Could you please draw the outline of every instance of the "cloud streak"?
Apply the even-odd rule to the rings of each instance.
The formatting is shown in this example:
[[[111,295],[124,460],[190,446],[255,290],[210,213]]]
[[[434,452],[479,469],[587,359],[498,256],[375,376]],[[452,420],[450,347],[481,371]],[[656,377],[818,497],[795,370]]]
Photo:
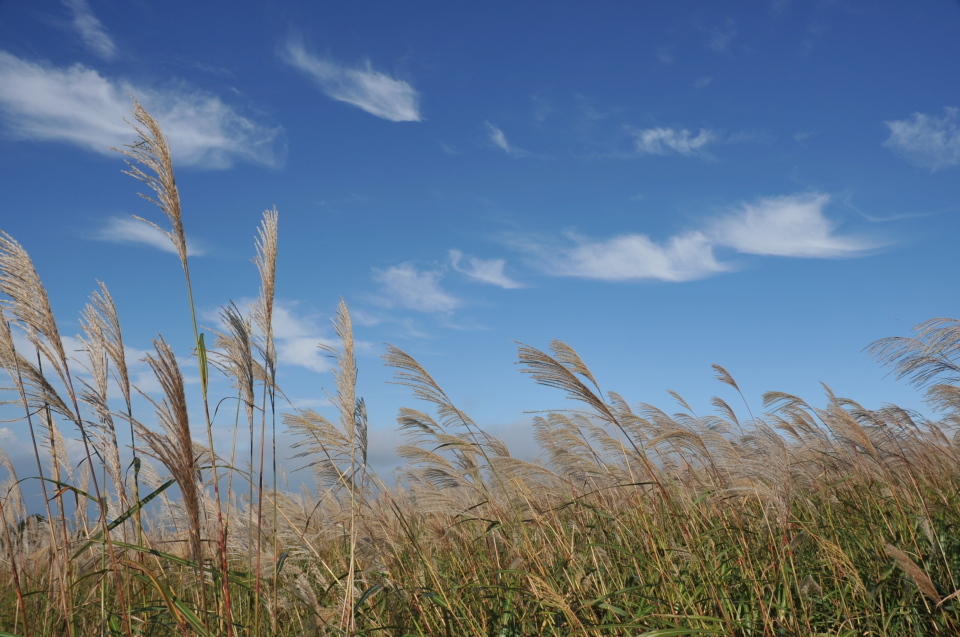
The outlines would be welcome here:
[[[398,306],[427,313],[440,312],[449,312],[462,305],[461,300],[444,291],[439,284],[444,272],[437,270],[420,271],[409,262],[383,270],[374,270],[374,280],[381,284],[382,300],[387,306]]]
[[[884,145],[915,165],[929,168],[934,171],[953,166],[960,165],[960,108],[950,107],[944,109],[942,116],[915,113],[909,119],[884,122],[891,132]]]
[[[356,67],[350,67],[310,54],[298,40],[289,40],[283,55],[285,61],[311,78],[329,98],[353,105],[374,116],[393,122],[422,121],[419,106],[419,93],[407,82],[395,79],[379,71],[374,70],[369,62]]]
[[[495,146],[499,148],[511,156],[517,158],[526,156],[531,153],[525,150],[510,144],[502,130],[497,126],[489,122],[485,122],[485,127],[487,131],[489,141]]]
[[[92,234],[91,239],[121,244],[145,244],[165,252],[177,254],[177,250],[169,238],[162,231],[134,218],[112,217],[98,230]],[[188,256],[202,256],[207,252],[192,241],[188,239]]]
[[[836,233],[837,224],[826,217],[823,211],[830,201],[829,195],[814,193],[760,199],[752,203],[743,203],[729,213],[708,221],[702,228],[681,233],[660,242],[640,233],[627,233],[604,239],[596,239],[568,233],[569,245],[531,242],[520,246],[533,255],[535,264],[550,275],[614,281],[656,280],[670,282],[690,281],[734,270],[735,266],[718,258],[717,251],[730,250],[741,254],[798,258],[848,258],[861,256],[886,244],[875,240]]]
[[[277,144],[282,129],[264,125],[242,116],[216,96],[183,86],[159,90],[105,77],[94,70],[79,64],[65,68],[24,60],[0,50],[0,115],[6,134],[18,139],[66,143],[105,155],[113,155],[110,146],[119,147],[133,140],[133,131],[124,121],[131,111],[131,95],[135,95],[161,124],[170,144],[175,161],[180,165],[191,165],[211,169],[226,169],[239,161],[273,166],[282,163],[283,151]]]
[[[641,154],[660,155],[705,156],[705,149],[708,145],[720,142],[721,138],[716,132],[706,129],[700,129],[697,135],[686,129],[680,129],[657,127],[658,128],[642,129],[633,131],[636,151]]]
[[[524,287],[506,275],[504,271],[506,263],[504,259],[495,259],[487,260],[471,257],[465,257],[461,251],[455,249],[448,252],[453,269],[473,279],[507,289],[515,289]]]
[[[99,20],[93,13],[86,0],[63,0],[63,4],[70,9],[73,15],[73,20],[72,24],[87,47],[95,54],[103,60],[110,61],[115,57],[116,47],[112,39],[107,33]]]

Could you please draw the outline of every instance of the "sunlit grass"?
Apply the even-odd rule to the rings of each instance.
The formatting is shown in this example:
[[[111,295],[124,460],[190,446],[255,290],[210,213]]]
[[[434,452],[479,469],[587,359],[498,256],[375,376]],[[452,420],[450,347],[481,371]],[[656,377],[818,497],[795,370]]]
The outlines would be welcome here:
[[[366,405],[357,394],[351,320],[345,303],[337,311],[335,419],[310,410],[279,414],[272,323],[278,215],[268,210],[254,248],[262,286],[251,311],[224,307],[222,333],[205,336],[196,325],[180,205],[166,141],[153,119],[135,104],[138,141],[127,149],[132,174],[151,188],[171,227],[165,231],[181,257],[191,308],[206,434],[200,443],[191,433],[189,400],[175,352],[160,338],[147,360],[164,393],[148,398],[150,409],[135,408],[119,320],[106,286],[99,287],[81,320],[86,354],[76,361],[64,352],[47,296],[26,251],[10,236],[0,236],[0,289],[6,297],[0,332],[0,360],[12,383],[7,400],[20,411],[35,450],[36,473],[25,479],[0,451],[6,481],[0,490],[0,634],[25,635],[587,635],[956,635],[960,626],[955,590],[960,589],[960,451],[954,438],[960,418],[959,323],[942,318],[922,325],[914,338],[879,341],[872,352],[902,376],[926,387],[942,418],[934,422],[892,406],[875,411],[829,393],[822,409],[780,392],[764,395],[765,414],[744,416],[716,397],[716,415],[697,416],[682,402],[676,415],[602,390],[572,347],[556,341],[544,350],[522,344],[517,352],[522,371],[578,407],[534,419],[541,460],[521,460],[452,403],[437,381],[409,355],[391,346],[383,358],[419,406],[400,410],[397,425],[407,438],[397,452],[406,460],[399,483],[387,483],[368,465]],[[297,436],[299,458],[315,472],[311,493],[282,492],[270,459],[279,423]],[[211,455],[210,378],[217,373],[230,379],[237,403],[233,448]],[[22,480],[39,479],[45,503],[41,511],[26,510]],[[78,468],[67,461],[63,436],[79,436],[86,456]],[[134,461],[116,439],[120,426],[131,433]],[[718,366],[717,379],[739,392],[735,379]],[[24,335],[31,347],[15,347],[13,333]]]

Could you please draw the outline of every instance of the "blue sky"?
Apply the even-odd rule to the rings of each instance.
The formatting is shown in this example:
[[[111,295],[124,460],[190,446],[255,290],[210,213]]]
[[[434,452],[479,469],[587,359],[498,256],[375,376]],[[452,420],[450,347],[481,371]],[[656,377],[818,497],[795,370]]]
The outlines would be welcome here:
[[[76,334],[78,313],[99,279],[110,286],[132,350],[147,350],[158,332],[174,343],[190,375],[189,317],[177,258],[131,214],[159,219],[110,147],[134,141],[128,118],[133,93],[161,123],[173,147],[198,301],[208,325],[230,299],[242,304],[258,293],[252,241],[263,211],[276,205],[280,215],[279,301],[280,381],[298,406],[320,406],[333,381],[317,343],[331,342],[330,319],[341,296],[351,306],[360,347],[360,389],[369,407],[378,456],[386,463],[396,408],[414,403],[378,360],[386,341],[413,354],[477,421],[521,446],[530,411],[570,406],[558,393],[536,386],[515,368],[516,340],[543,348],[556,337],[575,347],[607,390],[673,410],[667,389],[677,390],[698,410],[710,411],[709,396],[730,392],[714,379],[709,364],[720,363],[738,380],[756,412],[763,392],[780,389],[823,404],[821,382],[871,408],[886,402],[922,408],[922,395],[891,378],[861,350],[877,338],[903,334],[928,317],[960,315],[956,249],[960,220],[960,4],[857,1],[765,2],[203,3],[100,0],[1,0],[0,10],[0,227],[28,249],[50,293],[63,333]],[[19,444],[16,423],[1,432],[11,449]],[[142,364],[135,371],[147,392],[154,388]]]

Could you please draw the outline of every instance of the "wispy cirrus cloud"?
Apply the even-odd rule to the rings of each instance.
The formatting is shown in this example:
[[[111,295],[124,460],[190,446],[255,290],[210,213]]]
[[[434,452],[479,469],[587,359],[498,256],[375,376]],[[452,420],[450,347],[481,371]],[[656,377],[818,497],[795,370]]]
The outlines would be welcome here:
[[[310,77],[329,98],[353,105],[374,116],[394,122],[421,121],[419,105],[419,93],[407,82],[393,78],[382,72],[373,69],[369,61],[355,67],[349,67],[314,55],[307,51],[302,42],[296,39],[289,39],[282,56],[285,61]]]
[[[282,129],[264,125],[240,115],[236,110],[213,95],[181,85],[160,90],[105,77],[96,71],[79,64],[64,68],[22,59],[0,50],[0,119],[6,134],[19,139],[66,143],[102,154],[113,155],[110,146],[119,147],[132,141],[134,134],[124,120],[131,111],[131,95],[135,95],[160,123],[169,141],[176,164],[223,170],[240,161],[274,166],[282,163],[284,151],[278,141]]]
[[[799,258],[850,258],[864,255],[888,244],[880,240],[854,235],[841,235],[836,232],[837,224],[825,215],[824,210],[831,198],[826,194],[812,193],[759,199],[754,202],[740,204],[727,214],[709,219],[700,228],[675,235],[663,241],[655,241],[645,234],[629,233],[599,239],[568,233],[566,242],[529,241],[518,246],[534,256],[534,264],[548,274],[611,281],[656,280],[671,282],[689,281],[735,270],[736,266],[717,256],[723,250],[731,250],[741,254]]]
[[[952,166],[960,165],[960,108],[946,107],[941,116],[918,113],[914,113],[909,119],[884,122],[890,131],[890,136],[883,144],[912,163],[935,171]]]
[[[709,235],[715,244],[731,248],[745,254],[802,258],[837,258],[857,256],[882,246],[881,242],[863,237],[836,234],[836,224],[825,216],[824,209],[831,199],[829,195],[818,193],[765,198],[753,203],[743,203],[734,212],[713,222],[710,226]]]
[[[531,153],[510,143],[501,129],[497,126],[489,122],[485,122],[485,127],[487,131],[488,139],[493,145],[499,148],[511,156],[517,158],[527,156]]]
[[[459,250],[453,249],[448,252],[453,269],[473,279],[507,289],[517,289],[523,286],[506,275],[504,271],[506,263],[505,259],[493,259],[487,260],[466,256]]]
[[[177,254],[177,250],[168,236],[161,231],[137,219],[121,217],[111,217],[98,229],[91,233],[90,238],[97,240],[121,244],[144,244],[166,252]],[[189,256],[202,256],[207,252],[193,240],[188,239],[187,251]]]
[[[103,60],[110,61],[115,57],[116,47],[113,40],[108,34],[99,20],[93,13],[86,0],[63,0],[63,4],[72,12],[73,16],[72,24],[87,47],[95,54]]]
[[[463,304],[461,300],[442,289],[440,282],[444,273],[440,270],[419,270],[410,262],[380,270],[375,268],[373,277],[381,286],[380,302],[388,306],[397,306],[427,313],[440,312],[450,312]]]
[[[641,154],[660,155],[705,156],[706,147],[712,144],[719,143],[722,139],[718,133],[709,129],[701,129],[695,134],[688,130],[662,127],[656,127],[631,131],[635,139],[635,150]]]

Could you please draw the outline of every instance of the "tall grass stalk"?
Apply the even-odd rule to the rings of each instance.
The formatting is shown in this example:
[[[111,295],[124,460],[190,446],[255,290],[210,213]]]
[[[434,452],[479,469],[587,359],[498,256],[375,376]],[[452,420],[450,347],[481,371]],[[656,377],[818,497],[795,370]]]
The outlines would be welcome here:
[[[224,627],[228,637],[233,636],[230,590],[228,582],[227,545],[228,530],[224,520],[219,488],[219,478],[208,395],[209,371],[204,337],[199,328],[189,268],[187,240],[183,225],[180,202],[169,146],[158,122],[134,99],[133,115],[139,126],[133,126],[139,137],[138,141],[118,151],[134,161],[128,163],[127,174],[146,184],[154,191],[156,199],[142,194],[141,196],[157,205],[172,225],[171,231],[164,230],[154,223],[141,218],[143,222],[160,231],[171,240],[180,259],[186,284],[200,379],[216,513],[217,517],[218,553],[221,570]],[[146,173],[140,166],[150,171]]]
[[[257,502],[256,541],[257,550],[254,595],[259,598],[262,584],[262,541],[264,454],[266,443],[266,425],[269,417],[271,426],[272,472],[273,491],[271,500],[273,529],[278,529],[278,514],[276,450],[276,350],[273,327],[273,313],[276,278],[276,264],[278,249],[278,211],[274,208],[264,212],[262,224],[258,230],[254,262],[260,276],[261,284],[258,299],[253,308],[253,319],[259,328],[262,340],[261,345],[263,364],[259,469],[257,475]],[[253,469],[254,439],[253,420],[250,421],[251,512],[253,499]],[[260,629],[260,604],[255,607],[254,625],[257,636]],[[278,603],[277,578],[275,574],[272,588],[274,608]],[[273,555],[278,556],[277,534],[273,533]],[[276,618],[271,616],[271,630],[276,633]]]

